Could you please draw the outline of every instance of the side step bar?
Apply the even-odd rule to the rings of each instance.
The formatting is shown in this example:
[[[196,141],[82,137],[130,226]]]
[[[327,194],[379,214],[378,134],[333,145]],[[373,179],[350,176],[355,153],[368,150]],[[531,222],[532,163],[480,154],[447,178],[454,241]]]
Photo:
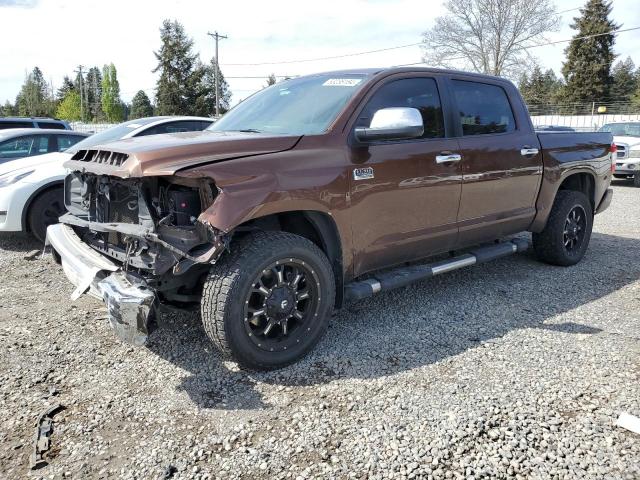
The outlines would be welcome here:
[[[396,269],[376,274],[373,278],[350,283],[345,286],[345,301],[350,302],[359,300],[373,295],[378,292],[403,287],[418,281],[440,274],[455,270],[464,267],[482,263],[516,253],[526,251],[530,245],[526,239],[516,238],[509,241],[475,248],[464,254],[445,260],[429,264],[415,265]]]

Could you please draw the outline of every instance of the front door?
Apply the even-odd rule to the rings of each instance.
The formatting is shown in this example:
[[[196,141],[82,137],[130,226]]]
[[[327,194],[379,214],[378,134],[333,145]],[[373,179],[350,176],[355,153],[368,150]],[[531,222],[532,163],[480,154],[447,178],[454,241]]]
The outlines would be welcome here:
[[[499,85],[463,80],[451,80],[451,88],[458,111],[460,152],[462,156],[462,192],[458,218],[459,232],[458,247],[495,239],[527,229],[535,215],[535,204],[542,174],[542,160],[537,137],[530,129],[529,125],[517,125],[506,90]]]
[[[455,244],[457,233],[456,220],[461,190],[461,166],[459,162],[443,162],[443,155],[458,151],[457,139],[446,137],[443,111],[436,78],[418,75],[414,78],[389,79],[371,93],[352,128],[370,125],[373,114],[380,109],[390,107],[412,107],[421,111],[425,131],[421,138],[406,140],[380,141],[365,144],[354,144],[350,150],[351,204],[355,260],[355,275],[407,261],[419,259],[437,252],[447,251]]]

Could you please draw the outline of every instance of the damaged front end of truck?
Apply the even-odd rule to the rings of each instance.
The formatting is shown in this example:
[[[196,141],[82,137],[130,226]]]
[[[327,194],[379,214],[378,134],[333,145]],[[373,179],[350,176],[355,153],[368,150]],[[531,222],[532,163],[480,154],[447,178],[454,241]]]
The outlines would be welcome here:
[[[202,281],[212,263],[218,259],[228,245],[229,235],[200,220],[200,214],[212,205],[219,191],[210,179],[181,177],[173,175],[145,176],[132,176],[119,170],[129,156],[123,153],[97,150],[81,150],[75,154],[67,165],[73,169],[65,181],[65,204],[68,212],[60,218],[60,224],[50,226],[47,232],[47,244],[51,245],[54,256],[76,287],[72,295],[73,300],[86,292],[102,300],[106,303],[110,324],[122,340],[137,345],[144,344],[154,326],[155,312],[160,304],[169,303],[182,306],[196,305],[200,299]]]

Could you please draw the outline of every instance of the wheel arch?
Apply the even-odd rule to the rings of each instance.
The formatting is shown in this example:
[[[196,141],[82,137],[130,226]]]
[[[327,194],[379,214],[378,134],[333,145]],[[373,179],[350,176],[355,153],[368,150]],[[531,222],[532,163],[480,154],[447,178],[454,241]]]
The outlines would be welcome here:
[[[27,221],[29,213],[33,203],[39,195],[43,194],[47,191],[55,189],[64,187],[64,180],[60,180],[54,182],[48,183],[41,186],[37,189],[30,195],[25,203],[22,213],[21,217],[22,231],[29,233],[29,226]]]
[[[283,231],[301,236],[313,242],[324,252],[332,266],[336,285],[336,308],[341,307],[343,301],[344,281],[344,264],[341,239],[336,223],[329,213],[315,210],[293,210],[269,214],[249,220],[237,226],[234,230],[234,234],[241,234],[245,231],[257,230],[274,231]]]
[[[581,168],[579,169],[573,169],[562,172],[555,172],[551,175],[549,180],[543,180],[536,205],[537,213],[529,229],[531,232],[538,233],[544,229],[548,220],[550,212],[559,191],[564,190],[571,190],[584,193],[588,198],[594,213],[596,208],[596,173],[592,170],[588,168]]]
[[[595,176],[589,172],[577,172],[571,174],[564,178],[557,191],[564,190],[571,190],[580,192],[585,194],[585,196],[589,199],[593,212],[595,212]]]

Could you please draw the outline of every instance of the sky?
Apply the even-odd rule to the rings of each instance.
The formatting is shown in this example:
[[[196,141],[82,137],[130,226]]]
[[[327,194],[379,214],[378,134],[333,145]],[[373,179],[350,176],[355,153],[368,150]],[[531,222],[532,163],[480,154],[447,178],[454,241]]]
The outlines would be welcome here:
[[[0,0],[0,102],[14,101],[27,72],[38,65],[55,89],[59,87],[65,74],[71,77],[79,64],[89,67],[113,62],[116,66],[123,100],[129,101],[140,88],[153,98],[157,74],[151,73],[157,62],[153,53],[160,46],[159,27],[164,19],[176,19],[182,23],[204,62],[208,62],[214,54],[213,39],[206,33],[216,31],[229,37],[220,41],[220,65],[232,91],[232,105],[264,86],[267,75],[291,76],[343,68],[382,67],[421,61],[421,48],[414,46],[342,58],[292,63],[276,63],[296,60],[343,55],[421,42],[421,33],[432,26],[435,18],[445,12],[441,2],[429,0],[348,0],[296,1],[141,0]],[[561,30],[547,34],[549,41],[568,39],[574,34],[569,25],[586,0],[556,0],[557,11],[563,12]],[[614,0],[612,18],[624,28],[640,26],[640,9],[636,0]],[[618,34],[615,50],[622,58],[630,57],[640,66],[640,30]],[[541,66],[560,72],[566,43],[532,49]],[[270,65],[238,65],[236,64],[276,62]]]

